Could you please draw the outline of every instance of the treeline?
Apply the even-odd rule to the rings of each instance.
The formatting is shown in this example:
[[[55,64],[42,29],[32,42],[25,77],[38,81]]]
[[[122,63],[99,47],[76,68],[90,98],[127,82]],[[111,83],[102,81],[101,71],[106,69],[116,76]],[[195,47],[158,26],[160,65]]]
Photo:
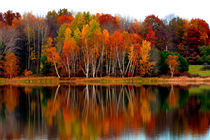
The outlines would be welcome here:
[[[169,16],[164,19],[160,19],[154,15],[147,16],[143,22],[132,20],[118,16],[113,16],[109,14],[99,14],[93,15],[88,12],[74,14],[65,9],[60,9],[58,12],[54,11],[49,11],[45,17],[39,17],[29,13],[22,15],[8,11],[4,13],[0,13],[0,63],[1,75],[11,77],[19,75],[23,75],[27,76],[32,74],[37,75],[54,75],[67,77],[76,76],[96,77],[99,76],[131,76],[136,75],[147,76],[168,73],[169,69],[172,75],[177,70],[183,72],[188,70],[188,62],[192,64],[205,63],[209,63],[209,57],[210,31],[208,23],[201,19],[194,19],[188,20],[173,16]],[[165,69],[165,73],[160,69]]]

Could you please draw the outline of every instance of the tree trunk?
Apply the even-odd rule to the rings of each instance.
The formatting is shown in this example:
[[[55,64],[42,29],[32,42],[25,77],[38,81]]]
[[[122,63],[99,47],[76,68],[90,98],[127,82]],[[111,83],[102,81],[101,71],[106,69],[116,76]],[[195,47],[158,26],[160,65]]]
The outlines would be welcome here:
[[[69,60],[67,56],[67,63],[68,75],[70,79],[70,74],[71,76],[70,72],[70,69]]]
[[[60,79],[60,76],[58,72],[58,70],[56,66],[56,63],[54,61],[54,65],[56,72],[57,75]]]

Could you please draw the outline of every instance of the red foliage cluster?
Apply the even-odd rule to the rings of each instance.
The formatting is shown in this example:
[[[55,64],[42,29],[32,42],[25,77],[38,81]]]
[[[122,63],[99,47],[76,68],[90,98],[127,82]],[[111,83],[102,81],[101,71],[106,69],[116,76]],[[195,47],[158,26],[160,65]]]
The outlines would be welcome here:
[[[65,15],[62,15],[58,17],[57,20],[59,24],[67,23],[71,23],[74,19],[74,17]]]
[[[19,20],[21,17],[21,15],[17,12],[18,13],[13,13],[13,12],[9,10],[10,11],[8,11],[4,13],[0,13],[0,21],[8,25],[12,25],[12,23],[15,18]]]

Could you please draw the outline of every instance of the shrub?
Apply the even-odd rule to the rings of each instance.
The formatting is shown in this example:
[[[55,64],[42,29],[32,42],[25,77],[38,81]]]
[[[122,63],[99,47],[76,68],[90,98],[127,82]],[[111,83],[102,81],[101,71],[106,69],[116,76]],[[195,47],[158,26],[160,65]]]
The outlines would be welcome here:
[[[32,75],[32,71],[28,70],[25,70],[24,73],[25,76],[27,77],[31,75]]]

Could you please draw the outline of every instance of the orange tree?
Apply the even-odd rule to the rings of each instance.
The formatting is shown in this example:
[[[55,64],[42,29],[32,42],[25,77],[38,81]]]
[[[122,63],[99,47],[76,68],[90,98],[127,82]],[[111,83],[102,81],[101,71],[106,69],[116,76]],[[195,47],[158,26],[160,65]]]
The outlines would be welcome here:
[[[19,61],[17,57],[16,57],[14,53],[9,53],[6,57],[6,59],[4,65],[4,74],[10,78],[11,78],[18,75],[19,71]]]
[[[160,69],[159,67],[159,73],[162,74],[166,74],[170,71],[169,66],[166,60],[167,60],[167,59],[169,55],[174,55],[172,56],[176,55],[178,58],[179,66],[177,70],[180,72],[187,72],[189,69],[189,64],[185,58],[179,54],[177,53],[166,51],[164,51],[160,53],[161,58],[159,64]]]
[[[47,58],[48,62],[52,63],[54,66],[57,76],[60,78],[60,77],[57,66],[60,60],[60,56],[59,56],[58,52],[57,52],[55,47],[50,47],[52,48],[48,48],[47,51]]]
[[[166,60],[167,63],[169,67],[171,75],[171,77],[173,77],[175,70],[178,69],[179,62],[178,61],[178,56],[174,55],[169,55],[167,59]]]

